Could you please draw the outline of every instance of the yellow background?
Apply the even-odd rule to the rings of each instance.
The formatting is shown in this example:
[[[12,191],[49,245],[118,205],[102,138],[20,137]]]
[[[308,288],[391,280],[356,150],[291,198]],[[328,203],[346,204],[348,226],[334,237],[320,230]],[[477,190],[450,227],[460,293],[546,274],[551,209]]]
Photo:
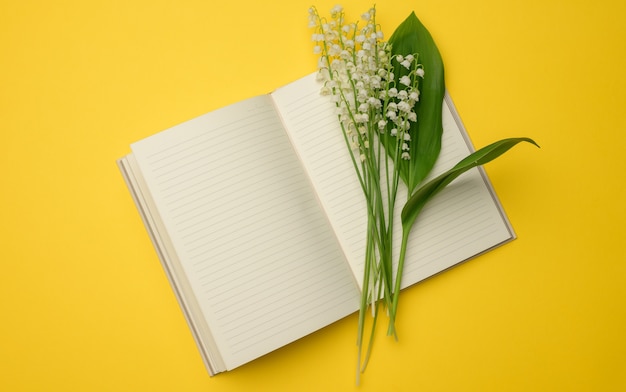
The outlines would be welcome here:
[[[354,390],[355,317],[349,318],[234,371],[209,378],[114,160],[129,152],[130,143],[213,109],[272,90],[316,69],[306,16],[310,1],[201,1],[179,0],[0,1],[0,391],[115,391]],[[387,35],[413,10],[432,33],[445,59],[447,87],[474,142],[479,147],[499,138],[526,135],[540,142],[542,150],[524,144],[486,167],[519,237],[516,241],[405,291],[402,298],[398,344],[381,335],[360,391],[626,391],[626,184],[626,4],[621,0],[473,0],[378,1],[378,19]],[[351,17],[357,18],[371,3],[353,0],[342,2]],[[319,1],[314,4],[325,13],[335,1]]]

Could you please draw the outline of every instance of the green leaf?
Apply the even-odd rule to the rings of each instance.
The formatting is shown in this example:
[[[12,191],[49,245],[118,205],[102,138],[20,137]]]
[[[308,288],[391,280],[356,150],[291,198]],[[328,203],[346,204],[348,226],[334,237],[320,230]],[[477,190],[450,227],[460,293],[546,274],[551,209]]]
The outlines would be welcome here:
[[[403,208],[401,216],[403,228],[403,231],[408,232],[412,226],[425,204],[434,196],[442,190],[450,183],[459,176],[465,172],[477,166],[485,164],[498,157],[520,142],[527,142],[539,147],[536,142],[529,138],[508,138],[496,142],[482,148],[466,157],[449,170],[426,183],[419,188],[415,192],[409,199]]]
[[[413,12],[394,32],[388,41],[392,46],[391,51],[393,55],[417,54],[417,61],[422,64],[425,72],[423,80],[420,86],[420,100],[416,106],[417,122],[413,123],[409,132],[411,137],[410,148],[411,159],[407,161],[395,162],[399,167],[400,176],[407,186],[410,194],[430,172],[438,157],[441,148],[442,126],[442,108],[445,89],[443,60],[431,35]],[[408,72],[401,67],[394,69],[396,83]]]

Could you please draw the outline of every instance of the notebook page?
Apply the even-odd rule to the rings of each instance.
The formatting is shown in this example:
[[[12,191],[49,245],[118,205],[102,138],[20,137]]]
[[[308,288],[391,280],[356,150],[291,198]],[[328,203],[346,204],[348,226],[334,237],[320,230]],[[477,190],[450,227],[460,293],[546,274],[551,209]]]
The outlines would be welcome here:
[[[315,75],[310,75],[273,92],[272,96],[288,131],[291,139],[314,185],[354,273],[360,285],[363,269],[365,231],[367,222],[365,200],[360,187],[339,126],[334,106],[328,98],[319,94],[320,85],[315,81]],[[460,177],[427,204],[412,231],[406,258],[402,286],[406,287],[478,254],[512,238],[512,233],[489,186],[477,168]],[[447,170],[470,152],[460,122],[454,118],[450,100],[445,102],[443,115],[444,129],[441,155],[433,171],[433,176]],[[406,198],[406,189],[402,183],[396,217],[394,251],[396,260],[399,253],[401,233],[400,212]]]
[[[263,96],[244,101],[194,119],[136,143],[131,147],[195,295],[215,339],[228,370],[254,359],[350,314],[358,308],[358,291],[333,234],[268,97]]]

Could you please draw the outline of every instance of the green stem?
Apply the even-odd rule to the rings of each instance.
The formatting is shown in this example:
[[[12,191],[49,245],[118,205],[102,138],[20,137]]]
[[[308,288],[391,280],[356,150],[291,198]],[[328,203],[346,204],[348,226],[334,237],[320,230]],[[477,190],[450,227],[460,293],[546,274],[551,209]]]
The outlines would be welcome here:
[[[369,288],[370,274],[371,270],[370,265],[371,267],[371,242],[367,241],[366,247],[365,266],[363,273],[363,293],[367,292]],[[367,305],[368,307],[368,300],[366,295],[362,295],[360,304],[359,325],[357,341],[358,346],[361,347],[363,332],[363,326]]]
[[[395,285],[393,293],[393,299],[391,309],[390,308],[388,335],[395,334],[395,322],[400,291],[401,287],[401,283],[406,252],[409,233],[411,231],[403,226],[403,231],[400,254],[399,257]]]
[[[379,303],[377,302],[374,307],[374,313],[373,317],[372,324],[368,346],[366,353],[365,358],[361,367],[359,371],[364,372],[369,362],[371,355],[374,340],[375,336],[375,332],[378,316],[379,307]],[[381,288],[381,287],[379,285],[378,292],[379,297]]]

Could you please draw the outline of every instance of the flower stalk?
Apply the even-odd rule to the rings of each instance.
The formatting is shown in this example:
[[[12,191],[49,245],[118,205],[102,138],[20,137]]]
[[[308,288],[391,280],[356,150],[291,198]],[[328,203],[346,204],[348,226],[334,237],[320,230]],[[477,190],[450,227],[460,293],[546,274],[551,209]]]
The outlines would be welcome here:
[[[367,226],[365,232],[365,253],[357,337],[357,384],[370,359],[380,306],[385,306],[389,319],[387,334],[397,338],[395,325],[407,248],[412,227],[425,204],[458,176],[470,169],[493,160],[521,141],[536,144],[532,139],[522,138],[503,139],[471,154],[448,171],[424,183],[439,155],[443,130],[442,121],[442,108],[445,89],[441,56],[430,34],[413,13],[397,28],[387,43],[376,19],[376,8],[371,8],[361,16],[361,23],[346,23],[343,7],[335,6],[330,13],[330,18],[322,17],[314,6],[309,11],[309,26],[313,28],[314,53],[320,54],[318,66],[318,80],[321,84],[321,94],[329,96],[336,106],[338,119],[351,160],[365,199],[367,214]],[[397,207],[398,190],[402,182],[407,189],[407,199],[403,205],[401,217],[402,233],[396,270],[394,271],[394,214]],[[368,310],[371,312],[371,329],[365,353],[363,348]]]
[[[331,10],[330,20],[321,16],[314,7],[310,11],[310,25],[316,29],[312,39],[316,43],[314,51],[320,54],[318,79],[322,84],[321,94],[331,96],[337,108],[339,123],[366,201],[368,221],[365,240],[366,244],[357,343],[361,360],[364,337],[365,314],[371,309],[375,328],[380,301],[385,304],[388,312],[393,312],[393,234],[394,214],[401,175],[398,169],[392,162],[409,161],[411,157],[411,124],[418,120],[414,108],[420,97],[419,84],[424,72],[416,53],[393,56],[376,20],[376,9],[371,7],[362,17],[363,26],[346,22],[343,9],[338,6]],[[371,352],[372,331],[363,369]],[[395,335],[395,328],[390,324],[390,333]]]

